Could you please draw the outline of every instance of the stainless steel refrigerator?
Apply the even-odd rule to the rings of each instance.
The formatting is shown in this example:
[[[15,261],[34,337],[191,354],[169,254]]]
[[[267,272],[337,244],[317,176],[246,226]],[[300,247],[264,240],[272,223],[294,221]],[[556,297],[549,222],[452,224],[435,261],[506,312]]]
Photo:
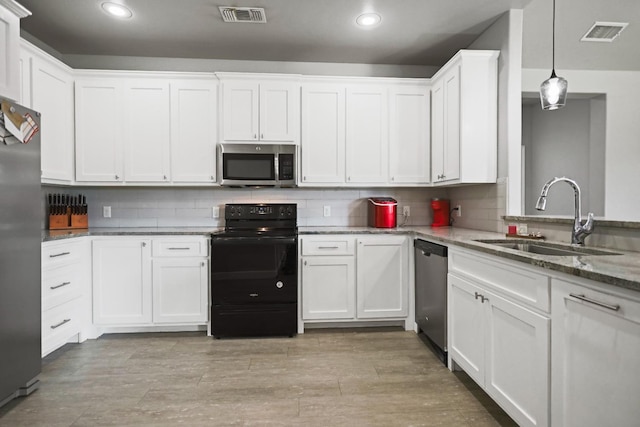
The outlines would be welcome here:
[[[40,118],[39,114],[0,96],[2,111],[0,115],[0,407],[15,397],[28,394],[38,387],[38,376],[41,371],[41,219],[42,215],[40,181]]]

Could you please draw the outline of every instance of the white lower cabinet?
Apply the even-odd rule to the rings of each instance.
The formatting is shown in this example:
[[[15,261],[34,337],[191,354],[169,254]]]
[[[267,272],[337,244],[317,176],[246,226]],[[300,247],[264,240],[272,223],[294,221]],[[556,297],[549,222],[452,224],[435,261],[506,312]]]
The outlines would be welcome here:
[[[302,270],[303,284],[302,298],[303,320],[333,319],[347,320],[355,318],[355,261],[354,256],[311,256],[304,258]]]
[[[175,323],[206,323],[208,319],[208,278],[209,264],[207,259],[193,258],[166,258],[166,259],[153,259],[153,322],[158,324]]]
[[[528,298],[510,296],[511,284],[518,285],[518,281],[513,282],[501,280],[501,276],[514,281],[515,265],[469,253],[450,250],[450,273],[448,277],[449,357],[472,378],[521,426],[549,426],[550,328],[550,316],[539,307],[544,306],[544,300],[532,305]],[[530,280],[536,275],[533,271],[523,268],[519,282]],[[541,282],[548,289],[548,280],[540,275]]]
[[[301,279],[302,321],[364,321],[368,320],[405,319],[408,314],[409,275],[408,252],[408,238],[404,236],[385,236],[326,235],[322,236],[303,236],[300,240],[302,258]]]
[[[125,237],[98,239],[93,241],[93,290],[94,323],[98,326],[150,326],[158,324],[206,324],[208,319],[208,286],[209,282],[208,239],[200,236],[182,236],[178,237],[145,238]]]
[[[638,402],[640,394],[640,326],[640,300],[636,292],[629,292],[599,283],[573,279],[569,280],[553,279],[552,308],[553,315],[552,340],[552,425],[565,427],[576,426],[584,427],[597,426],[637,426],[640,419],[640,406]]]
[[[112,238],[105,240],[93,240],[93,305],[94,309],[93,318],[94,324],[101,326],[106,325],[141,325],[150,324],[152,319],[151,304],[151,239],[125,237],[116,239]]]
[[[361,319],[372,318],[393,318],[406,317],[408,313],[408,277],[409,273],[408,250],[408,238],[404,236],[373,236],[357,238],[357,317]]]
[[[90,299],[91,291],[88,265],[89,241],[82,238],[61,242],[51,241],[42,244],[42,288],[41,292],[42,312],[41,352],[43,357],[69,342],[81,342],[85,340],[87,335],[85,331],[91,324],[90,314],[91,306]]]

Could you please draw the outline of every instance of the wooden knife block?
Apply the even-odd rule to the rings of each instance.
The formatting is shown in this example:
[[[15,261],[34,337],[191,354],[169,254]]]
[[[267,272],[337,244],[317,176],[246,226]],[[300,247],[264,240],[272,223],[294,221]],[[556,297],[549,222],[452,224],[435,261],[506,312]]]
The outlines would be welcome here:
[[[58,215],[49,215],[49,230],[70,229],[88,229],[88,214],[72,214],[70,208],[67,208],[66,214]]]

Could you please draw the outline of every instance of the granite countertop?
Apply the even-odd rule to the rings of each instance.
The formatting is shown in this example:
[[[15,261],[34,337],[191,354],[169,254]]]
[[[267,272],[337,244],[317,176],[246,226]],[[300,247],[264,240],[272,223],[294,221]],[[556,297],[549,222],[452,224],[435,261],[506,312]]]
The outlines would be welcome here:
[[[621,255],[598,255],[554,256],[542,255],[524,252],[475,241],[479,239],[505,239],[505,234],[460,228],[449,227],[433,228],[429,226],[407,226],[394,229],[380,229],[364,227],[299,227],[299,234],[404,234],[413,235],[434,242],[440,242],[446,245],[454,245],[521,262],[531,265],[633,290],[640,291],[640,252],[621,251],[616,249],[602,248],[603,251],[618,253]],[[562,242],[554,243],[567,244]]]
[[[134,236],[147,235],[151,236],[156,235],[211,235],[223,231],[224,227],[124,227],[120,228],[98,228],[67,230],[42,230],[42,242],[62,240],[72,238],[90,236]]]
[[[633,252],[602,248],[605,251],[620,253],[620,255],[603,255],[549,256],[518,251],[475,241],[479,239],[505,239],[505,234],[453,227],[433,228],[429,226],[408,226],[389,229],[344,226],[342,227],[299,227],[298,231],[300,235],[341,234],[396,234],[420,237],[433,242],[439,242],[445,245],[454,245],[521,262],[531,265],[633,290],[640,291],[640,252]],[[76,237],[91,236],[152,235],[210,235],[223,231],[223,227],[166,227],[164,228],[91,228],[87,230],[44,230],[42,237],[43,242],[61,240]]]

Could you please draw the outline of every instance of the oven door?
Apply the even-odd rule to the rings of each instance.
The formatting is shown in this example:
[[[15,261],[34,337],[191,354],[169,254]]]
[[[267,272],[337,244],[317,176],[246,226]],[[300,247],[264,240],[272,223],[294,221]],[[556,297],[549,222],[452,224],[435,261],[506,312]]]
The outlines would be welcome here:
[[[212,305],[225,307],[247,305],[257,306],[263,304],[286,303],[297,303],[297,240],[296,236],[282,237],[238,237],[212,236],[211,269],[211,283]]]

